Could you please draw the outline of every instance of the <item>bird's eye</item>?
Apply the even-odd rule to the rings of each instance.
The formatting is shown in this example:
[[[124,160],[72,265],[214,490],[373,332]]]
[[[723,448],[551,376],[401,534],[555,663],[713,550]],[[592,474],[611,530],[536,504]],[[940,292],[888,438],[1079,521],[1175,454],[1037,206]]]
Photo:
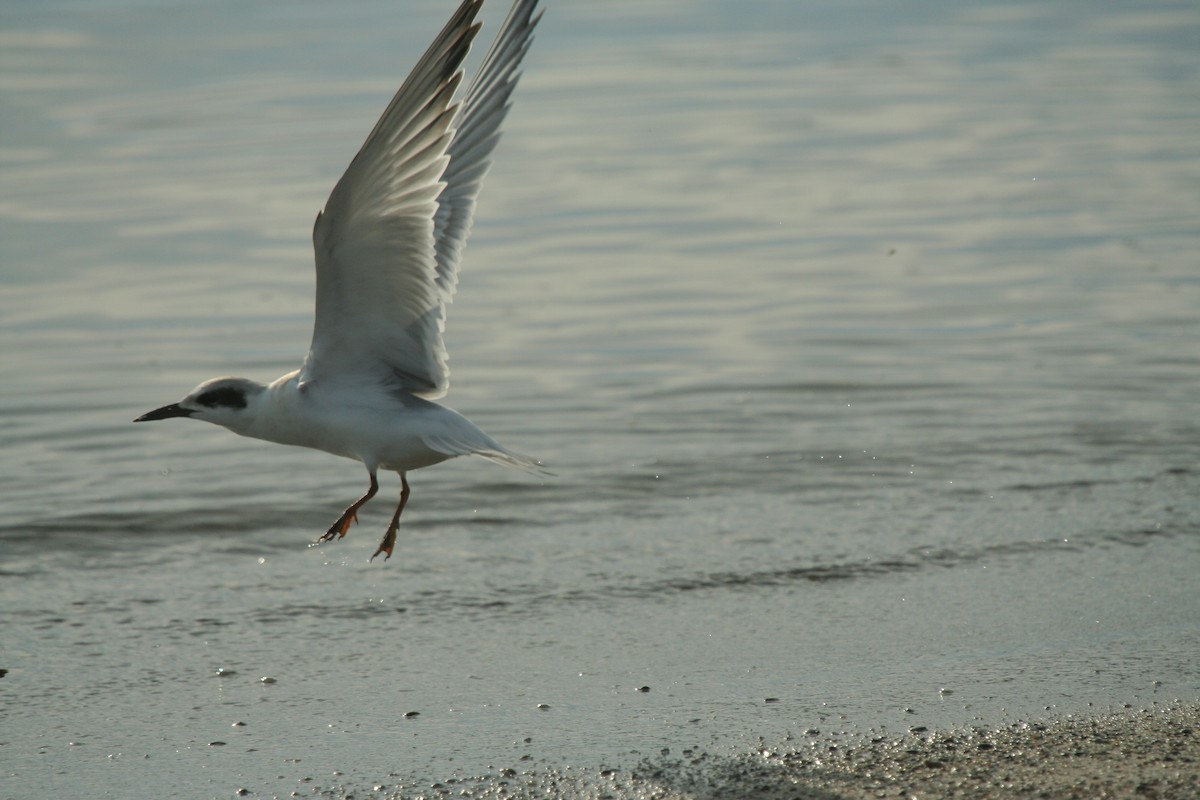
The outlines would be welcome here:
[[[241,390],[229,387],[209,390],[199,395],[196,399],[198,403],[209,408],[221,407],[242,409],[246,407],[245,395]]]

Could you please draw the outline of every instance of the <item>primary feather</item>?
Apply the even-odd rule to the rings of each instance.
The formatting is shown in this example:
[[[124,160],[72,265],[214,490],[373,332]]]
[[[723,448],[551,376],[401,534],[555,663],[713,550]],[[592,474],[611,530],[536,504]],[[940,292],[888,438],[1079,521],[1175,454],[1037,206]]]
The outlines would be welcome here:
[[[301,386],[326,380],[380,382],[425,398],[442,397],[450,383],[443,337],[446,307],[455,292],[460,256],[469,234],[476,200],[519,77],[517,66],[527,50],[540,15],[532,14],[537,0],[517,0],[460,104],[453,99],[463,78],[462,64],[480,27],[474,20],[483,0],[466,0],[439,34],[387,108],[316,218],[313,235],[317,275],[316,314],[312,343],[300,376]]]

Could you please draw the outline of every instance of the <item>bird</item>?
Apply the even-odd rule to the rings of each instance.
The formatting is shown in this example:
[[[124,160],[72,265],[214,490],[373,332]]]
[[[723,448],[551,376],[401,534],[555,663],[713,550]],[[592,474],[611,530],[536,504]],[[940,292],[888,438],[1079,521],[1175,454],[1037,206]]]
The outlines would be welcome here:
[[[464,61],[481,25],[476,19],[484,0],[463,0],[401,86],[332,191],[312,230],[316,270],[315,317],[311,344],[301,367],[267,384],[240,377],[221,377],[202,382],[181,400],[137,416],[135,423],[186,417],[222,426],[240,435],[280,444],[311,448],[364,463],[370,485],[312,545],[344,538],[360,510],[379,491],[379,470],[399,473],[402,492],[389,526],[371,560],[383,552],[385,561],[392,556],[401,515],[411,495],[406,473],[469,454],[534,474],[550,474],[540,461],[504,447],[461,414],[437,402],[449,386],[448,354],[443,339],[447,306],[455,294],[461,256],[470,231],[477,198],[521,73],[519,69],[542,15],[535,0],[515,0],[470,84],[460,97]]]

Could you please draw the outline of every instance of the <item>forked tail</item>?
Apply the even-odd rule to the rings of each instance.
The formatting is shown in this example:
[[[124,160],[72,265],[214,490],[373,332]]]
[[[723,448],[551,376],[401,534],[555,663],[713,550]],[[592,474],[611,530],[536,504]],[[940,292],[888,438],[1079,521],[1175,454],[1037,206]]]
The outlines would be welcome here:
[[[456,414],[459,420],[467,424],[458,426],[452,433],[447,431],[440,434],[426,434],[423,438],[426,444],[436,451],[451,456],[476,455],[498,464],[532,474],[548,476],[554,474],[534,458],[508,450],[464,418]]]
[[[473,454],[482,457],[500,465],[517,469],[532,474],[546,476],[551,476],[555,474],[544,467],[542,463],[534,458],[507,450],[489,450],[475,450]]]

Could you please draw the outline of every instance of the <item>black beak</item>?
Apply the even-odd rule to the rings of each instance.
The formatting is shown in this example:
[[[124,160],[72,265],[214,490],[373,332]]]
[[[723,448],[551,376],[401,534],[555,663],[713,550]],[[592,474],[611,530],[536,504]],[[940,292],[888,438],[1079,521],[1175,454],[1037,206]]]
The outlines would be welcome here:
[[[137,422],[156,421],[170,418],[191,416],[196,411],[185,408],[176,403],[153,410],[144,414],[132,421]]]

